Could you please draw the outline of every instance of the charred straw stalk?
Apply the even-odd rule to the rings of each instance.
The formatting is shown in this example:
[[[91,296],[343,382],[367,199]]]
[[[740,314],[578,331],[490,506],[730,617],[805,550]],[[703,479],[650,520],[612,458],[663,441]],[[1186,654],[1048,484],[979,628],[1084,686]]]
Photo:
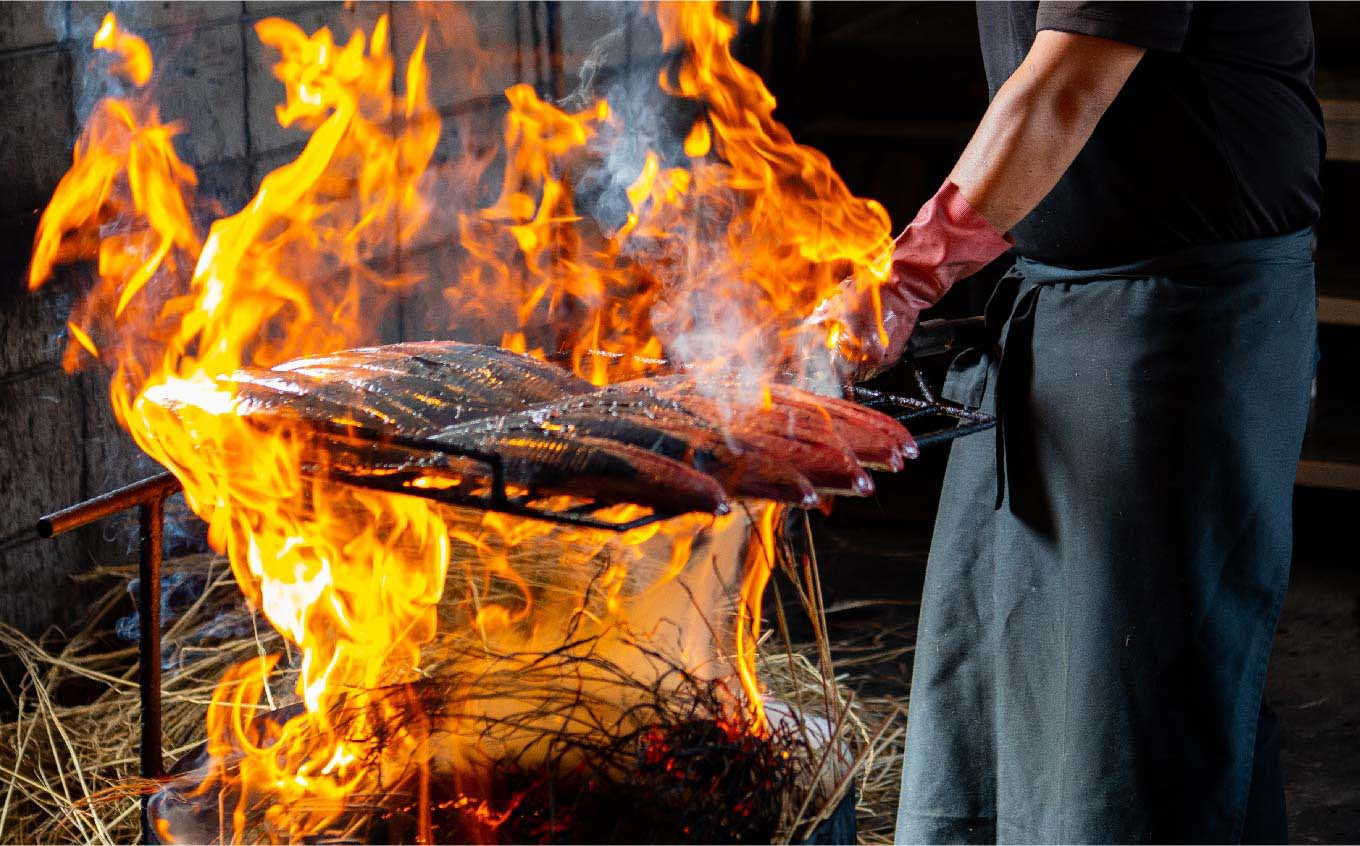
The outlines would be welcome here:
[[[721,806],[726,810],[740,806],[738,772],[761,788],[748,816],[727,823],[767,818],[771,782],[788,776],[803,786],[820,759],[798,752],[792,771],[767,756],[771,749],[807,750],[811,739],[830,735],[824,748],[841,748],[848,765],[829,791],[857,784],[863,821],[891,820],[896,788],[895,762],[903,724],[898,701],[847,698],[845,683],[827,675],[826,655],[816,641],[826,637],[824,622],[814,643],[798,644],[789,636],[785,610],[777,605],[779,643],[764,641],[760,666],[770,699],[797,703],[794,714],[822,713],[833,718],[814,727],[804,717],[777,725],[770,746],[742,748],[713,734],[711,715],[731,693],[686,669],[673,668],[642,686],[597,654],[503,657],[508,667],[538,661],[545,672],[556,662],[639,695],[632,707],[608,712],[577,703],[582,723],[633,725],[632,731],[605,742],[600,733],[551,738],[550,757],[561,764],[572,759],[597,761],[605,773],[665,770],[665,760],[683,761],[685,777],[675,782],[692,784],[702,772],[727,773]],[[54,649],[0,630],[6,648],[24,660],[29,670],[16,694],[18,716],[0,725],[0,768],[7,780],[0,816],[0,836],[11,842],[126,842],[138,836],[137,797],[150,787],[131,777],[136,767],[135,733],[127,728],[136,723],[135,649],[115,645],[110,636],[113,618],[127,610],[126,570],[109,570],[97,575],[114,581],[87,628]],[[169,761],[194,755],[202,741],[205,709],[215,683],[228,667],[259,653],[287,651],[277,634],[263,621],[253,631],[224,561],[211,555],[168,561],[167,572],[200,573],[207,588],[166,632],[165,723]],[[497,788],[510,795],[522,795],[523,825],[545,818],[547,806],[570,810],[572,819],[592,815],[591,800],[616,809],[621,797],[606,790],[575,794],[532,779],[529,759]],[[771,840],[795,840],[825,807],[822,791],[804,807],[801,785],[781,807]],[[538,703],[519,712],[460,725],[504,737],[555,711]],[[351,820],[354,835],[362,823],[398,835],[410,808],[370,805],[356,797],[363,820]],[[449,688],[467,682],[430,665],[430,677],[413,684],[422,697],[446,703]],[[794,577],[799,609],[814,607],[814,594],[785,550],[780,569]],[[290,660],[285,658],[271,691],[276,707],[294,701]],[[888,823],[861,832],[871,838],[891,830]],[[720,749],[710,760],[691,752],[714,746]],[[412,782],[403,795],[413,796],[420,787]]]

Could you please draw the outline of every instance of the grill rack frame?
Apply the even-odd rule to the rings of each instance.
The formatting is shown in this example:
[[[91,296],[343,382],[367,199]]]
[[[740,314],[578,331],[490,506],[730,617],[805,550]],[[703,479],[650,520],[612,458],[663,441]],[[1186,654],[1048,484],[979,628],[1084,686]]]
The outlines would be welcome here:
[[[976,409],[966,407],[937,397],[913,359],[908,359],[914,381],[921,396],[914,397],[858,386],[850,386],[846,392],[846,398],[888,415],[907,426],[919,449],[950,442],[961,437],[994,428],[997,424],[995,416]],[[916,424],[933,417],[952,421],[944,425],[923,430]]]
[[[595,515],[600,511],[616,504],[589,501],[564,509],[543,508],[532,504],[537,498],[532,490],[523,495],[513,495],[508,491],[503,458],[497,453],[481,451],[408,436],[396,435],[367,427],[327,423],[309,424],[310,428],[327,436],[368,446],[394,447],[412,452],[473,460],[487,466],[490,485],[487,494],[463,493],[457,485],[446,488],[411,488],[401,481],[403,475],[418,474],[416,469],[403,474],[354,474],[331,470],[321,475],[325,480],[363,489],[412,496],[444,504],[508,514],[576,527],[624,532],[677,516],[673,513],[660,510],[625,521],[606,520]]]

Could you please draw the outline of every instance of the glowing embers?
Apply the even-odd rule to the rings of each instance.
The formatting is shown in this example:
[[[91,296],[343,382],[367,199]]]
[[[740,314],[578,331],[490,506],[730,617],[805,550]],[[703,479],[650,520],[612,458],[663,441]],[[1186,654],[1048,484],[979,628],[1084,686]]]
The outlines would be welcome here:
[[[414,770],[376,795],[348,797],[348,811],[315,835],[333,842],[402,843],[770,843],[776,837],[788,813],[787,800],[805,786],[810,762],[790,723],[777,735],[734,734],[711,718],[652,723],[621,736],[609,738],[559,738],[555,751],[576,761],[564,770],[527,768],[511,760],[488,769],[480,780]],[[174,833],[180,842],[218,842],[219,801],[232,805],[239,797],[232,786],[223,794],[199,792],[188,778],[157,795],[152,812],[162,831]],[[278,833],[247,823],[248,835],[260,841],[278,838]]]
[[[338,690],[321,709],[259,716],[271,661],[248,662],[223,681],[214,697],[208,748],[195,769],[165,791],[155,805],[166,830],[182,840],[284,841],[322,833],[388,840],[426,825],[435,840],[516,840],[539,819],[535,803],[564,801],[554,825],[600,823],[570,811],[637,789],[639,778],[656,787],[657,814],[693,790],[691,801],[716,805],[713,789],[743,800],[728,807],[730,834],[773,824],[752,802],[782,810],[786,796],[765,793],[789,780],[802,756],[791,745],[791,729],[767,730],[760,704],[740,685],[755,657],[737,650],[755,641],[741,613],[749,572],[769,572],[767,543],[750,541],[767,530],[775,516],[762,508],[756,527],[744,510],[719,518],[691,515],[626,533],[581,530],[495,514],[446,509],[441,514],[450,536],[450,566],[435,633],[422,650],[420,675],[388,677],[362,689]],[[296,750],[329,748],[329,757],[298,760]],[[274,668],[277,680],[304,671],[297,666]],[[551,840],[552,828],[530,838]],[[718,741],[704,750],[692,743]]]

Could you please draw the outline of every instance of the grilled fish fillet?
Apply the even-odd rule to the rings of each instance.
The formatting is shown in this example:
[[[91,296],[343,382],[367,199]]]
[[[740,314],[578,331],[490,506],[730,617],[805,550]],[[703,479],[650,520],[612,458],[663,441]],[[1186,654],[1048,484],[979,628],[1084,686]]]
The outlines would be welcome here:
[[[772,428],[781,425],[789,432],[801,433],[802,437],[841,442],[853,452],[858,462],[871,468],[895,471],[902,469],[905,459],[917,457],[918,450],[908,431],[897,421],[879,412],[840,398],[817,395],[787,384],[769,383],[761,386],[769,395],[769,407],[765,406],[754,397],[752,391],[741,391],[733,380],[710,376],[705,378],[706,394],[718,393],[732,413],[764,415],[763,427]],[[659,395],[683,401],[699,392],[692,376],[682,374],[639,380],[643,384],[650,384]]]
[[[660,379],[642,379],[607,387],[602,392],[620,402],[644,404],[674,404],[697,418],[712,422],[736,450],[767,466],[784,463],[809,480],[816,490],[827,493],[862,496],[873,492],[873,480],[852,450],[845,444],[823,416],[806,413],[794,407],[777,403],[767,410],[753,400],[744,405],[739,396],[719,399],[702,394],[695,383],[684,378],[667,377]]]
[[[648,450],[617,441],[581,435],[538,431],[509,431],[487,426],[479,432],[466,425],[451,428],[428,438],[432,442],[499,455],[508,482],[531,490],[535,494],[567,494],[592,498],[604,502],[633,502],[673,513],[700,511],[722,514],[731,510],[727,495],[716,479],[691,467]]]
[[[231,377],[242,413],[265,415],[277,413],[375,428],[402,435],[422,436],[460,422],[523,408],[595,389],[591,384],[550,364],[496,347],[450,342],[412,342],[346,351],[287,362],[268,370],[242,370]]]
[[[680,463],[716,479],[730,494],[781,501],[808,508],[820,502],[813,483],[786,462],[770,460],[773,456],[733,447],[721,430],[676,404],[660,401],[649,403],[620,402],[605,392],[595,392],[499,418],[469,422],[445,431],[442,437],[474,437],[478,431],[539,432],[565,437],[586,437],[636,447]]]
[[[739,392],[721,376],[685,374],[637,379],[599,389],[551,364],[499,348],[453,342],[409,342],[299,359],[265,370],[242,370],[226,380],[234,390],[237,412],[267,425],[290,420],[322,428],[319,448],[351,471],[417,470],[421,462],[413,448],[384,444],[367,449],[324,432],[325,426],[360,427],[384,438],[499,456],[508,482],[539,492],[576,494],[604,501],[631,501],[667,511],[726,511],[728,494],[768,499],[810,507],[822,493],[865,495],[874,489],[865,467],[896,469],[917,451],[907,431],[887,416],[846,401],[817,396],[787,385],[770,385],[766,402]]]

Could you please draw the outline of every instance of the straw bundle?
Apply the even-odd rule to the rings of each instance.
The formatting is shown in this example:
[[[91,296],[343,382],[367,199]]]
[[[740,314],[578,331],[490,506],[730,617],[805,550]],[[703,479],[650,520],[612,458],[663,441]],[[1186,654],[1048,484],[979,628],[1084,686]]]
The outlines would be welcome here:
[[[156,787],[137,778],[140,710],[136,680],[137,649],[111,637],[116,620],[132,610],[127,588],[132,571],[110,567],[88,576],[110,584],[81,631],[58,646],[40,644],[0,624],[0,646],[18,659],[25,671],[17,690],[10,691],[18,705],[16,715],[0,725],[0,770],[7,783],[0,806],[0,841],[126,843],[139,837],[138,798]],[[777,598],[766,615],[775,617],[761,644],[761,673],[770,698],[792,704],[794,713],[819,717],[832,732],[821,760],[810,761],[825,788],[786,815],[777,840],[799,840],[852,789],[857,792],[861,842],[891,842],[906,702],[890,697],[856,696],[874,677],[859,670],[906,648],[900,644],[846,644],[844,651],[828,639],[814,556],[795,562],[786,553],[779,563],[796,596]],[[214,687],[227,669],[255,656],[288,650],[276,632],[244,606],[224,558],[197,554],[166,562],[165,575],[199,580],[203,592],[167,626],[163,639],[163,713],[167,767],[196,750],[204,739],[205,713]],[[285,671],[273,677],[265,705],[273,709],[293,702],[292,677]],[[810,641],[794,642],[785,614],[801,607],[814,630]],[[840,768],[830,759],[843,753],[850,759]],[[833,657],[845,652],[839,671]]]

